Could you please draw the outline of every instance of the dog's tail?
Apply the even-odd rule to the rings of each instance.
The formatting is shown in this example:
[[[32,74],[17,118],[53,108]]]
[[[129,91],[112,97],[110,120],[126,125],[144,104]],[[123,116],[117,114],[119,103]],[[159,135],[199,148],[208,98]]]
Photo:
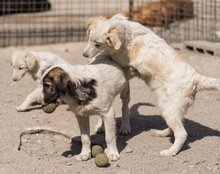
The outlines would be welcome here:
[[[200,75],[199,74],[197,81],[198,79],[197,88],[199,90],[220,90],[220,79],[212,78],[206,76]]]

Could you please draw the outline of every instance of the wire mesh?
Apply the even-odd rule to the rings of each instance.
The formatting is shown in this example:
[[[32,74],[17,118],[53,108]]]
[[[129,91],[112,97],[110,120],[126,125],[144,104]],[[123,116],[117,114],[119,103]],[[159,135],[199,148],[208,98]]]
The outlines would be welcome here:
[[[169,42],[181,42],[187,40],[207,40],[213,42],[220,41],[216,33],[220,30],[220,0],[159,0],[138,0],[133,8],[133,20],[137,21],[151,28],[155,32]]]
[[[86,40],[85,24],[88,18],[101,15],[106,16],[110,16],[119,13],[127,13],[131,20],[137,21],[150,28],[159,35],[169,42],[181,42],[185,40],[208,40],[214,42],[219,40],[215,32],[220,31],[220,0],[119,0],[37,0],[0,0],[0,46],[21,45],[27,45],[51,43],[75,41],[82,41]]]
[[[0,3],[0,46],[19,45],[25,45],[40,44],[61,42],[76,41],[80,41],[85,40],[86,36],[85,31],[85,24],[88,18],[98,15],[105,15],[114,14],[123,11],[128,11],[129,4],[127,0],[82,0],[13,0],[2,0]]]

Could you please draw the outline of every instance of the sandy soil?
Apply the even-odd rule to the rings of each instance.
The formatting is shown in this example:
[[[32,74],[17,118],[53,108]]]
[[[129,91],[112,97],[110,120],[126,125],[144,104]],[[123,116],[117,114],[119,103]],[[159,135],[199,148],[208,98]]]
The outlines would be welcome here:
[[[216,173],[220,173],[220,92],[207,91],[199,93],[194,106],[190,108],[185,118],[185,126],[189,135],[187,142],[181,152],[176,157],[161,157],[158,152],[171,146],[172,138],[166,138],[152,137],[149,130],[152,128],[162,129],[166,127],[165,123],[160,116],[160,112],[157,106],[157,99],[154,93],[148,89],[146,85],[140,80],[136,79],[131,80],[131,97],[130,108],[131,116],[132,134],[127,136],[118,135],[117,142],[121,157],[119,161],[113,163],[107,168],[97,168],[94,163],[94,159],[84,162],[76,162],[72,156],[80,151],[81,145],[79,139],[79,131],[74,114],[67,110],[67,106],[61,106],[52,114],[46,114],[40,109],[36,109],[28,112],[18,113],[15,109],[36,86],[36,83],[27,75],[23,80],[16,83],[11,81],[10,53],[17,48],[10,47],[8,48],[0,49],[0,75],[1,83],[0,92],[1,96],[0,105],[0,174],[28,174],[32,173],[43,174],[59,174],[63,173],[72,174],[76,173],[97,174],[126,174],[130,173],[135,174],[161,173],[166,174],[183,173],[198,174]],[[179,53],[202,74],[220,78],[220,58],[190,52],[186,50]],[[71,63],[84,63],[88,62],[82,56],[82,50],[86,43],[69,43],[67,44],[62,44],[30,47],[35,50],[50,50],[62,56]],[[73,142],[58,135],[47,135],[40,134],[26,135],[22,138],[23,144],[20,151],[15,150],[18,144],[19,134],[22,130],[31,127],[47,127],[59,131],[64,132],[73,138]],[[95,135],[93,130],[97,118],[93,117],[91,121],[92,142],[105,145],[104,135]],[[118,97],[114,103],[116,111],[118,125],[120,124],[121,110],[121,102]],[[128,148],[132,149],[133,153],[127,153]]]

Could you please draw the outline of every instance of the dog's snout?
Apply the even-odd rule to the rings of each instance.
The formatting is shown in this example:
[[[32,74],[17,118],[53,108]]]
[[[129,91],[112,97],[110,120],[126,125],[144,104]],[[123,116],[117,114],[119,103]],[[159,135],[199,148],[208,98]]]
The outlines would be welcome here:
[[[14,81],[18,81],[18,79],[14,77],[11,79]]]
[[[88,53],[87,52],[83,52],[83,56],[87,58],[89,57]]]

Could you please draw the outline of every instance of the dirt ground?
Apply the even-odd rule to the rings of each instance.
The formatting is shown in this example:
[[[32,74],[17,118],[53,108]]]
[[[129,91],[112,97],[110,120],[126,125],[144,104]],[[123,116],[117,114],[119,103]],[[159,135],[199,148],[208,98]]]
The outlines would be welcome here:
[[[185,126],[189,135],[186,144],[180,153],[174,157],[163,157],[159,155],[160,151],[170,147],[173,139],[168,137],[166,138],[152,137],[149,130],[152,128],[162,129],[167,126],[160,116],[160,112],[157,106],[157,99],[155,95],[141,80],[137,79],[131,80],[131,99],[130,106],[132,134],[126,136],[118,135],[117,140],[121,158],[119,161],[111,163],[110,167],[106,168],[97,168],[93,159],[85,162],[76,162],[73,155],[79,153],[81,146],[79,136],[79,129],[74,114],[67,110],[67,106],[64,105],[57,108],[55,112],[51,114],[44,113],[41,109],[37,109],[26,112],[18,113],[15,109],[37,85],[28,75],[20,81],[15,83],[11,79],[12,71],[10,65],[10,54],[17,48],[13,47],[0,49],[0,77],[1,81],[0,92],[1,96],[0,105],[0,174],[28,174],[32,173],[41,174],[72,174],[76,173],[87,174],[152,174],[156,173],[169,174],[185,173],[192,174],[197,174],[220,173],[220,92],[214,91],[207,91],[198,93],[196,102],[189,110],[185,118]],[[185,60],[195,67],[200,72],[206,75],[220,78],[220,58],[192,52],[188,51],[181,51],[180,53]],[[85,43],[68,43],[62,44],[29,47],[33,50],[45,50],[53,51],[60,55],[73,64],[81,63],[85,64],[87,60],[81,56]],[[41,134],[26,135],[22,137],[23,145],[20,151],[15,150],[18,144],[20,131],[31,127],[45,127],[60,131],[65,133],[72,137],[72,141],[59,135]],[[92,117],[91,122],[92,143],[100,143],[105,146],[104,135],[95,135],[93,130],[98,117]],[[120,125],[121,109],[121,102],[118,97],[114,102],[114,106],[116,113],[118,126]],[[127,153],[130,148],[134,152]]]

